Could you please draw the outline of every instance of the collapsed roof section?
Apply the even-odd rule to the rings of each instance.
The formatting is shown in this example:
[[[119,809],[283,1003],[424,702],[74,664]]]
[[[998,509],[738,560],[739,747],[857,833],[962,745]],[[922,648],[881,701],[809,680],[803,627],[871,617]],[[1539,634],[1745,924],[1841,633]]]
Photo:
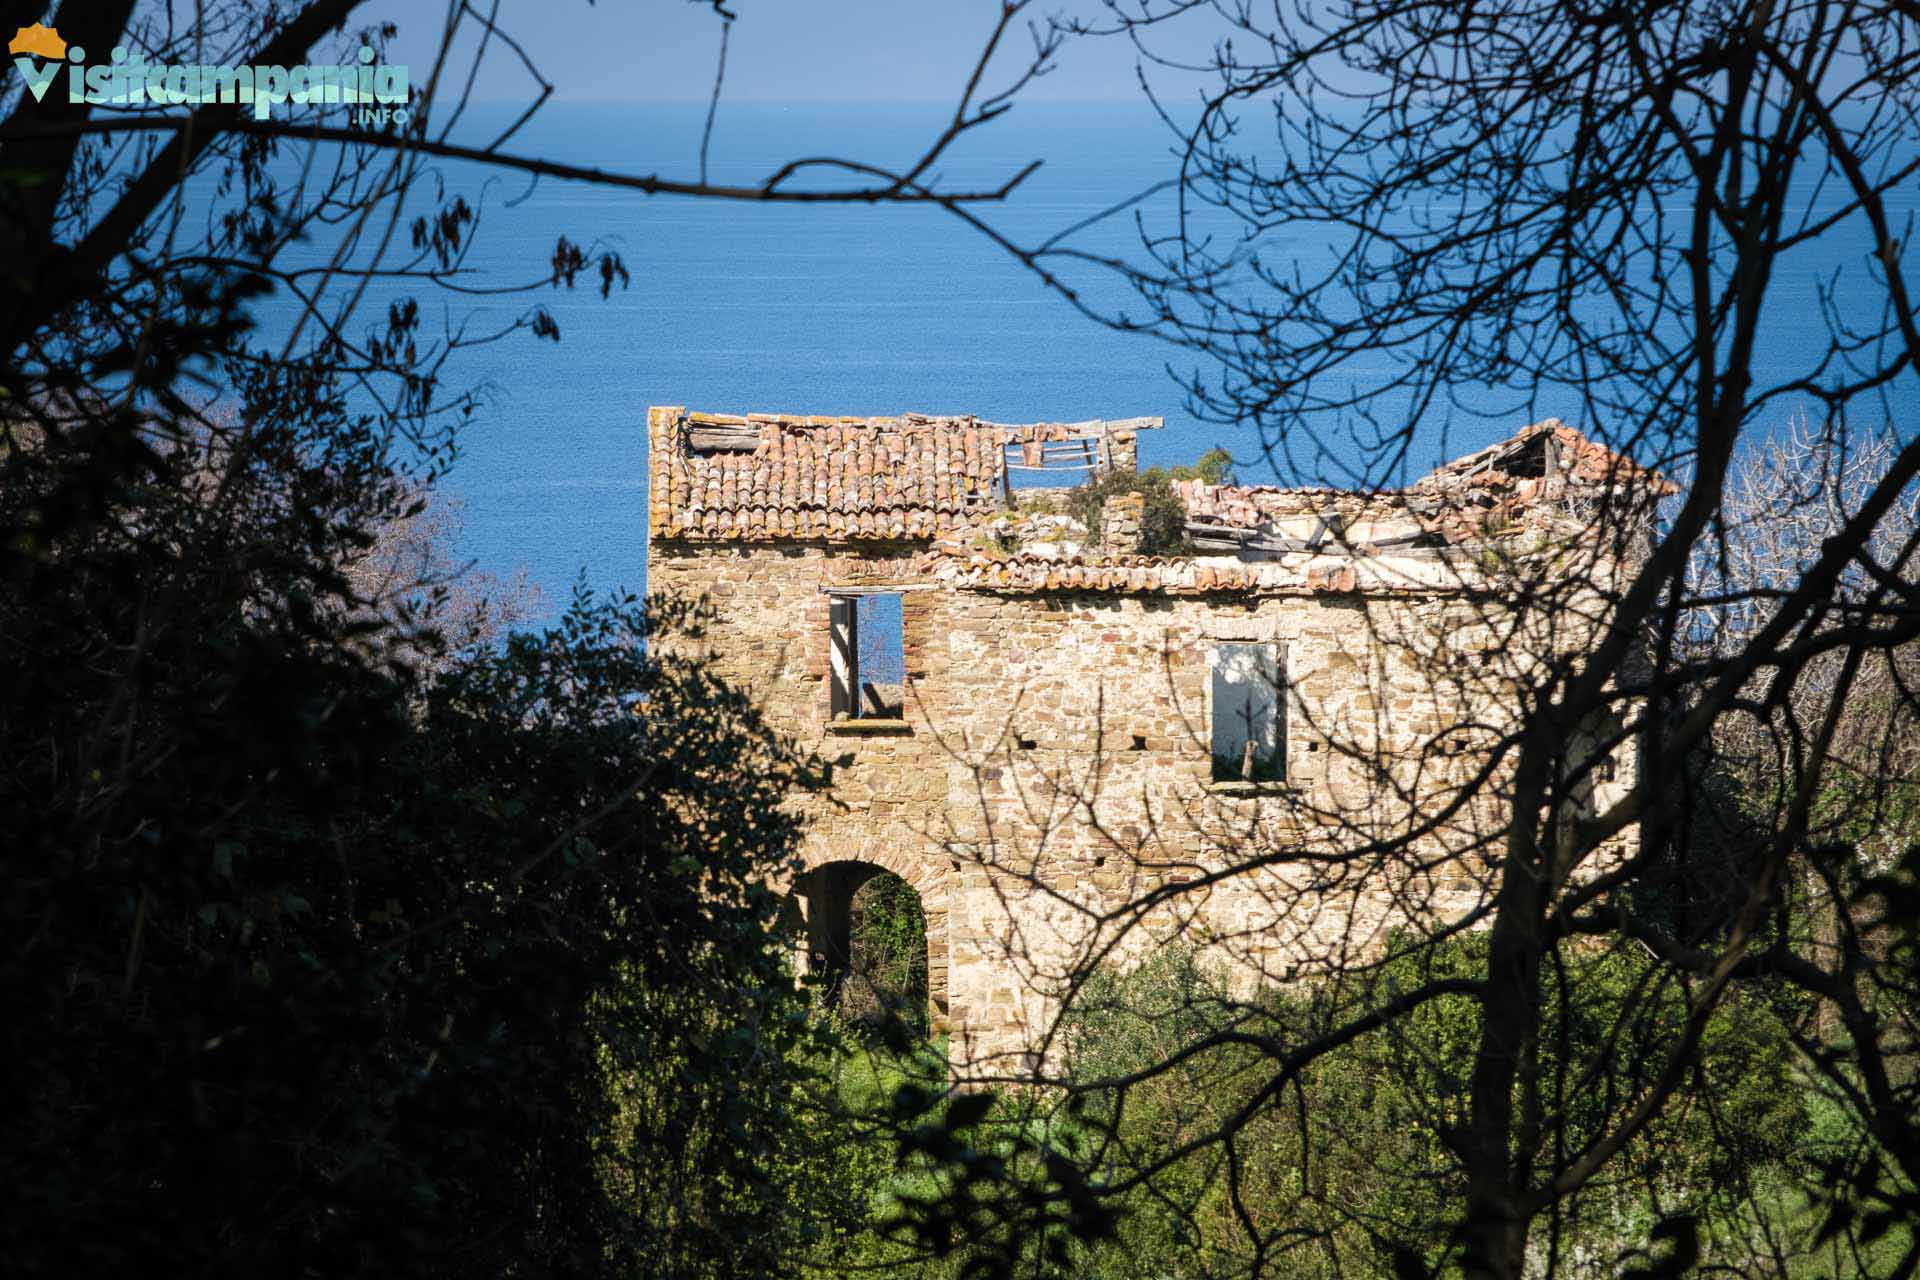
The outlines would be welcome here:
[[[1128,547],[1082,548],[1099,530],[1006,543],[1002,526],[1032,521],[1006,515],[1010,469],[1088,473],[1135,468],[1137,431],[1161,426],[1160,418],[1016,425],[916,414],[872,418],[708,414],[657,408],[650,413],[650,531],[654,538],[692,543],[919,542],[923,576],[954,587],[1015,593],[1064,590],[1167,594],[1282,591],[1427,591],[1459,585],[1450,553],[1533,531],[1576,535],[1594,530],[1597,511],[1642,512],[1677,488],[1664,478],[1553,419],[1532,425],[1505,441],[1438,468],[1405,489],[1375,492],[1176,482],[1193,553],[1178,556],[1129,554]]]
[[[1161,427],[1160,417],[1071,423],[1000,424],[972,417],[916,414],[870,418],[767,414],[694,414],[676,406],[649,411],[649,521],[652,537],[696,542],[851,541],[923,541],[998,512],[1009,493],[1009,470],[1060,472],[1067,479],[1110,469],[1134,470],[1137,430]]]
[[[1603,502],[1615,514],[1641,519],[1657,500],[1680,492],[1670,480],[1560,422],[1550,418],[1521,430],[1512,438],[1435,469],[1409,489],[1409,502],[1450,542],[1464,542],[1527,525],[1529,515],[1573,518],[1576,523],[1591,523]]]
[[[1669,480],[1551,418],[1525,428],[1507,440],[1438,467],[1405,489],[1364,494],[1332,489],[1207,485],[1198,481],[1181,481],[1175,486],[1188,512],[1187,532],[1199,551],[1236,552],[1249,557],[1342,549],[1366,554],[1431,550],[1486,541],[1556,524],[1591,525],[1599,501],[1612,497],[1615,509],[1639,513],[1650,503],[1679,491]]]

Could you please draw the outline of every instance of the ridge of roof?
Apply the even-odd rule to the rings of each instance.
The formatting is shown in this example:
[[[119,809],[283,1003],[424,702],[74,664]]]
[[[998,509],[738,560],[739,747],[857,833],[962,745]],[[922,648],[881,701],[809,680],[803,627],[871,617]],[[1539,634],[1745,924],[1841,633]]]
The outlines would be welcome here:
[[[1142,416],[1123,419],[1090,419],[1072,422],[1045,421],[1019,424],[994,422],[971,414],[934,414],[907,410],[895,415],[817,415],[770,412],[724,413],[686,410],[674,407],[693,426],[773,426],[791,430],[806,430],[847,427],[887,431],[905,431],[957,427],[966,427],[1015,433],[1011,439],[1062,438],[1056,433],[1107,430],[1150,430],[1164,427],[1164,417]]]

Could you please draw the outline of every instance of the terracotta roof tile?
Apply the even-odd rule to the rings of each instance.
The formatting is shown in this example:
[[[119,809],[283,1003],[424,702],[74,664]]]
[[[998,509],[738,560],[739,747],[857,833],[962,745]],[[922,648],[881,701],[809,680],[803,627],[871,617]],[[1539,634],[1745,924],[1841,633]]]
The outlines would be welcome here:
[[[997,508],[1005,451],[1010,444],[1074,439],[1101,432],[1110,440],[1161,424],[1159,419],[1014,425],[983,422],[975,418],[904,414],[896,417],[862,418],[775,414],[725,415],[656,407],[649,413],[650,531],[654,537],[692,540],[769,541],[797,538],[830,540],[926,540]]]
[[[1227,557],[1072,556],[1064,559],[1023,554],[1002,558],[938,548],[925,553],[915,565],[920,574],[951,587],[1019,594],[1059,591],[1195,596],[1224,593],[1308,594],[1393,593],[1427,594],[1462,590],[1460,578],[1436,559],[1420,562],[1326,556],[1304,558],[1304,562],[1242,561]]]

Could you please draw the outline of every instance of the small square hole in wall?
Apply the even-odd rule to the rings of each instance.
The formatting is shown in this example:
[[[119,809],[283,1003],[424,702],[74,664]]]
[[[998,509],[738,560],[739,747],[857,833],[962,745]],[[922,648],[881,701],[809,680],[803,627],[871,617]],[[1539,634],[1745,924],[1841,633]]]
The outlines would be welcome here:
[[[1037,741],[1029,738],[1020,737],[1016,739],[1017,745],[1020,750],[1027,751],[1033,750],[1037,748]]]
[[[831,713],[835,719],[902,719],[905,704],[904,639],[902,597],[899,593],[864,593],[831,597],[830,630]]]
[[[1131,736],[1131,750],[1136,751],[1144,751],[1148,748],[1145,735],[1135,734]]]

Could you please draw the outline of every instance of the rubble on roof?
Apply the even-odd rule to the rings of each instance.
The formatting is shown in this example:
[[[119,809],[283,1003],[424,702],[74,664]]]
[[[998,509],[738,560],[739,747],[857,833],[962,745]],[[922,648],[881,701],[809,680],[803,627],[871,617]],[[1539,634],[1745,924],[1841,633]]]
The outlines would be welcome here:
[[[1678,492],[1678,487],[1663,477],[1552,418],[1520,430],[1514,437],[1461,459],[1437,467],[1407,490],[1410,506],[1450,544],[1512,534],[1530,527],[1559,524],[1577,529],[1591,523],[1596,503],[1609,500],[1621,511],[1643,511],[1652,502]]]
[[[1455,479],[1476,480],[1482,484],[1523,486],[1527,480],[1562,481],[1575,487],[1643,489],[1655,496],[1667,496],[1680,491],[1670,481],[1558,420],[1547,419],[1522,429],[1514,436],[1471,455],[1440,465],[1412,487],[1417,488],[1442,488]]]
[[[1292,489],[1256,486],[1210,486],[1198,481],[1181,481],[1174,486],[1188,512],[1187,534],[1202,550],[1227,550],[1258,554],[1278,554],[1334,548],[1379,550],[1440,545],[1440,540],[1397,491],[1371,495],[1326,489]]]
[[[1091,540],[1086,525],[1072,516],[1047,512],[1015,511],[1000,513],[972,528],[973,536],[963,544],[951,543],[959,551],[977,551],[996,559],[1005,559],[1018,554],[1053,560],[1067,560],[1078,556]],[[944,545],[936,539],[936,547]]]
[[[1672,482],[1551,418],[1523,429],[1512,438],[1438,468],[1405,489],[1366,494],[1326,489],[1297,489],[1263,486],[1210,486],[1198,481],[1178,482],[1176,488],[1189,513],[1188,533],[1202,549],[1268,554],[1318,550],[1332,543],[1362,555],[1394,550],[1409,552],[1504,538],[1556,523],[1583,523],[1568,511],[1573,502],[1624,492],[1637,504],[1678,492]]]

